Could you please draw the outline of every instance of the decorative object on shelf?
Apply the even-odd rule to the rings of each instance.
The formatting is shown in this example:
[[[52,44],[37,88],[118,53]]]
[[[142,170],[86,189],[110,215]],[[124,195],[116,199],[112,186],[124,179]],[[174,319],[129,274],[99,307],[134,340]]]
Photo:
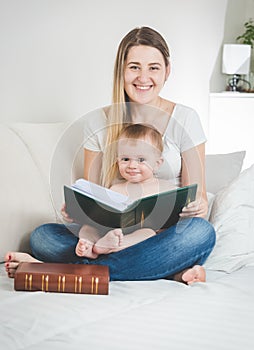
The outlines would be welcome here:
[[[251,86],[248,80],[241,77],[241,75],[245,75],[249,74],[250,66],[251,49],[251,45],[243,44],[224,44],[223,49],[222,68],[222,72],[225,74],[232,75],[228,81],[228,84],[226,90],[229,91],[238,92],[251,90]]]

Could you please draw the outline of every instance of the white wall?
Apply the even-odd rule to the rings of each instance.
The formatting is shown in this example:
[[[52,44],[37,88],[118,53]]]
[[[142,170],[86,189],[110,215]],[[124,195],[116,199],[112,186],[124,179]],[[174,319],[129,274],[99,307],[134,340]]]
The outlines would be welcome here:
[[[200,114],[205,129],[207,128],[208,108],[208,98],[211,77],[213,76],[213,85],[222,78],[215,68],[220,48],[224,37],[226,13],[231,2],[234,7],[238,1],[241,5],[241,11],[246,10],[247,6],[251,6],[252,0],[128,0],[93,1],[79,0],[0,0],[0,121],[27,121],[40,122],[73,120],[91,110],[110,103],[111,95],[113,65],[117,47],[121,39],[128,31],[137,26],[146,25],[153,27],[162,33],[171,48],[172,62],[172,73],[163,91],[163,96],[196,108]],[[232,24],[237,20],[238,12],[236,12]]]

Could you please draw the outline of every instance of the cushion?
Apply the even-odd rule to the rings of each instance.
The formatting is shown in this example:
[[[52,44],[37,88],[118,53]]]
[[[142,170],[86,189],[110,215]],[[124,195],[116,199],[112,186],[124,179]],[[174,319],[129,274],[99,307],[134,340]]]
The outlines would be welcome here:
[[[230,185],[218,192],[215,196],[211,212],[209,221],[213,224],[216,231],[217,242],[215,247],[205,264],[206,268],[214,270],[221,270],[229,273],[244,266],[249,263],[254,263],[254,163],[251,167],[243,171],[237,179],[233,181]]]
[[[220,190],[228,185],[232,181],[240,174],[242,168],[243,162],[246,152],[244,151],[235,152],[226,154],[211,154],[206,155],[206,188],[208,192],[212,193],[216,193]]]
[[[57,140],[63,129],[62,124],[15,124],[11,125],[0,125],[0,137],[1,143],[0,152],[1,170],[0,174],[1,192],[0,200],[1,216],[1,231],[0,260],[2,262],[7,251],[29,251],[29,247],[28,242],[31,231],[40,224],[56,221],[56,212],[50,196],[48,176],[52,151]]]

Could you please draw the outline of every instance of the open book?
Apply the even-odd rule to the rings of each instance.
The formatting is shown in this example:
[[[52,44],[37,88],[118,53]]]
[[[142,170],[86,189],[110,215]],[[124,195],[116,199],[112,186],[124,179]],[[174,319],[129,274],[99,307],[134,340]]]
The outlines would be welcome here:
[[[167,228],[176,223],[179,219],[179,215],[183,207],[190,202],[195,200],[197,188],[196,184],[191,185],[175,189],[145,197],[136,200],[132,200],[126,196],[83,179],[79,179],[71,186],[64,186],[64,193],[67,213],[78,223],[91,225],[103,230],[107,230],[111,228],[130,228],[133,230],[142,227],[149,227],[155,230],[162,228]]]

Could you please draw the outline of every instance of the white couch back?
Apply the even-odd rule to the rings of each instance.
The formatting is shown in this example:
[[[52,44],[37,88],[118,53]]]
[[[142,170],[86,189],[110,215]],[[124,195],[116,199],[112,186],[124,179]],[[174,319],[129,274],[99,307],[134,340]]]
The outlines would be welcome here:
[[[0,153],[1,168],[0,177],[1,188],[0,205],[1,218],[0,247],[0,261],[2,261],[6,252],[16,250],[29,251],[29,235],[34,228],[44,223],[51,222],[61,222],[60,209],[63,202],[63,184],[70,184],[76,179],[83,176],[83,117],[71,124],[57,123],[34,124],[30,123],[18,123],[7,125],[0,125],[0,138],[1,142]],[[208,155],[206,159],[207,173],[207,190],[214,193],[234,179],[240,172],[245,152],[237,152],[229,155]]]

